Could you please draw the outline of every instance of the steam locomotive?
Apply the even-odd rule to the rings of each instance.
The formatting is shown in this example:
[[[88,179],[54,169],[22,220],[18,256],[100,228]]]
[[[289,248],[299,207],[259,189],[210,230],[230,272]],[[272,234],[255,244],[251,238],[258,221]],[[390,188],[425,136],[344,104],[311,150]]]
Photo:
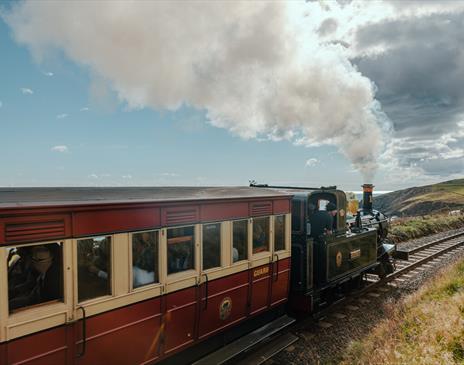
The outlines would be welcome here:
[[[293,320],[287,313],[311,313],[325,307],[361,283],[364,274],[371,273],[383,276],[394,269],[389,257],[395,247],[385,241],[389,222],[383,214],[372,209],[372,185],[364,185],[364,207],[347,219],[347,195],[336,187],[302,188],[252,184],[248,187],[59,188],[0,188],[0,365],[18,364],[129,365],[165,362],[190,363],[215,347],[221,347],[221,353],[228,356],[290,324]],[[329,203],[337,205],[337,212],[331,234],[314,237],[313,216],[317,210],[326,210]],[[203,364],[221,363],[212,354]]]
[[[277,189],[292,195],[292,255],[290,301],[290,309],[295,312],[311,313],[323,308],[361,284],[363,276],[368,273],[375,274],[382,278],[395,270],[392,255],[396,247],[387,240],[389,224],[388,217],[381,212],[373,209],[373,184],[366,184],[362,185],[363,191],[362,208],[350,217],[348,216],[346,194],[334,186],[315,188],[260,185],[251,183],[251,187]],[[316,237],[311,234],[312,217],[317,210],[325,210],[329,203],[334,204],[337,208],[332,234]]]

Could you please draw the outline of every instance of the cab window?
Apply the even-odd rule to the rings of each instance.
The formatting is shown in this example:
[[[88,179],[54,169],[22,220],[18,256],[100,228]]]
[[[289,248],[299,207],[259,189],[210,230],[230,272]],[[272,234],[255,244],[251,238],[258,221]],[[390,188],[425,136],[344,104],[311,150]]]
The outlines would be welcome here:
[[[262,218],[253,218],[253,254],[262,252],[269,251],[269,217]]]
[[[8,248],[7,262],[8,272],[8,298],[9,312],[13,313],[22,309],[46,302],[55,301],[63,301],[62,243],[49,243],[28,246],[12,247]]]
[[[159,244],[158,231],[146,232],[136,233],[132,235],[132,264],[133,284],[133,288],[136,288],[155,283],[159,281],[158,272],[158,250]]]
[[[111,254],[112,244],[110,236],[101,236],[87,239],[77,240],[78,271],[78,301],[81,302],[87,300],[112,294],[111,281]]]
[[[171,274],[194,269],[195,236],[194,231],[194,226],[190,226],[186,227],[167,229],[167,254],[168,274]]]
[[[221,226],[220,222],[215,224],[207,224],[203,226],[203,270],[205,270],[221,266]]]
[[[246,220],[233,221],[233,241],[232,254],[233,262],[244,260],[248,259],[248,221]]]
[[[284,215],[280,215],[275,217],[274,224],[274,247],[275,251],[285,250],[285,217]]]

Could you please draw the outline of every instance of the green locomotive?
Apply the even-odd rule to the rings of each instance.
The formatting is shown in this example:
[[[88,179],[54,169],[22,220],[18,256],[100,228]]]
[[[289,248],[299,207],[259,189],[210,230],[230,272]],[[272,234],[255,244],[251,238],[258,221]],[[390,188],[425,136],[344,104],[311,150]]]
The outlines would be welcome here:
[[[387,243],[385,239],[388,228],[388,218],[381,213],[372,210],[372,185],[364,184],[363,206],[354,217],[347,218],[347,201],[345,193],[334,186],[315,188],[274,186],[250,184],[254,187],[274,188],[292,194],[292,252],[290,301],[291,309],[297,312],[315,312],[340,298],[347,292],[361,285],[364,274],[371,273],[382,277],[395,270],[390,259],[395,246]],[[315,221],[320,215],[329,214],[326,207],[334,207],[331,229],[327,229],[325,233],[314,232],[319,223]]]

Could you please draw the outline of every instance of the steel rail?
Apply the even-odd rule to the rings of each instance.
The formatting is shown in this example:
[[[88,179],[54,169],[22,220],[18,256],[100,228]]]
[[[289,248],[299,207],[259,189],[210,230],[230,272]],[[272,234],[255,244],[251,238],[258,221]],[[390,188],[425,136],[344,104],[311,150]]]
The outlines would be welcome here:
[[[403,256],[405,260],[408,260],[409,256],[416,253],[424,250],[428,248],[439,244],[447,241],[464,235],[464,232],[460,232],[455,234],[435,240],[423,245],[415,247],[409,250],[400,250],[396,252],[400,253],[404,253],[405,255]],[[400,254],[397,258],[403,259]]]

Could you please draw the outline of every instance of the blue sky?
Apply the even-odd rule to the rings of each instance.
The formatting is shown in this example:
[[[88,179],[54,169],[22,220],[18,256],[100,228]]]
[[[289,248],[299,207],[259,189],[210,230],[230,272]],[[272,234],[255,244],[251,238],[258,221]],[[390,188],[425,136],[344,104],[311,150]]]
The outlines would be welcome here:
[[[287,141],[268,141],[246,140],[208,124],[204,111],[183,107],[176,111],[158,111],[147,108],[129,111],[124,103],[119,103],[115,94],[111,93],[102,103],[92,98],[89,70],[72,63],[59,53],[42,64],[35,62],[29,50],[15,42],[7,25],[0,21],[0,102],[0,124],[2,139],[0,147],[0,186],[172,185],[246,185],[251,178],[260,182],[313,185],[342,183],[337,172],[344,172],[343,184],[357,188],[361,183],[361,177],[333,147],[308,148],[294,145]],[[313,158],[319,161],[316,166],[306,167],[306,161]],[[67,146],[67,151],[52,150],[57,146]],[[30,89],[34,94],[24,93],[21,89]],[[332,166],[323,172],[320,166]]]
[[[362,182],[373,182],[379,190],[391,190],[459,177],[463,171],[464,121],[464,97],[427,85],[419,86],[436,94],[414,96],[414,81],[402,80],[396,86],[389,75],[409,74],[408,66],[390,61],[402,58],[402,50],[419,43],[411,25],[436,30],[436,24],[452,24],[441,30],[444,36],[452,31],[459,33],[453,22],[462,23],[463,9],[427,10],[437,18],[424,19],[419,10],[397,9],[395,3],[383,2],[389,19],[379,17],[379,9],[353,2],[343,6],[335,2],[323,7],[318,4],[301,4],[309,8],[284,9],[283,4],[255,3],[270,14],[264,30],[253,9],[229,4],[230,19],[226,25],[217,20],[222,9],[202,4],[202,12],[211,14],[206,18],[208,37],[194,34],[197,24],[170,40],[172,30],[161,28],[132,32],[135,24],[153,25],[152,17],[158,13],[157,3],[149,4],[136,15],[129,8],[123,18],[129,24],[111,23],[117,3],[49,3],[25,1],[12,8],[10,3],[2,3],[4,18],[0,18],[0,186],[225,185],[246,185],[251,178],[262,183],[312,186],[335,185],[347,190],[358,190]],[[281,51],[289,43],[288,24],[307,29],[306,38],[295,39],[295,53],[292,48]],[[91,38],[71,29],[75,20],[87,28],[96,27]],[[330,44],[331,39],[354,44],[350,49]],[[425,77],[430,68],[417,66],[425,73],[413,75],[416,80]],[[389,40],[391,25],[395,20],[398,34]],[[197,11],[195,5],[185,10],[185,19],[193,18],[187,11]],[[460,48],[459,41],[454,42],[444,52]],[[270,93],[275,99],[268,97],[267,88],[274,83],[278,86]],[[436,115],[438,119],[424,121],[424,115]],[[256,26],[260,37],[247,33]],[[230,29],[236,29],[237,37],[230,37]],[[162,53],[172,52],[165,63]],[[460,70],[453,77],[464,79]],[[207,52],[197,52],[207,44]],[[306,107],[317,101],[317,108]],[[86,11],[96,14],[91,20]],[[437,85],[444,81],[429,79]],[[243,23],[250,27],[237,30]]]

